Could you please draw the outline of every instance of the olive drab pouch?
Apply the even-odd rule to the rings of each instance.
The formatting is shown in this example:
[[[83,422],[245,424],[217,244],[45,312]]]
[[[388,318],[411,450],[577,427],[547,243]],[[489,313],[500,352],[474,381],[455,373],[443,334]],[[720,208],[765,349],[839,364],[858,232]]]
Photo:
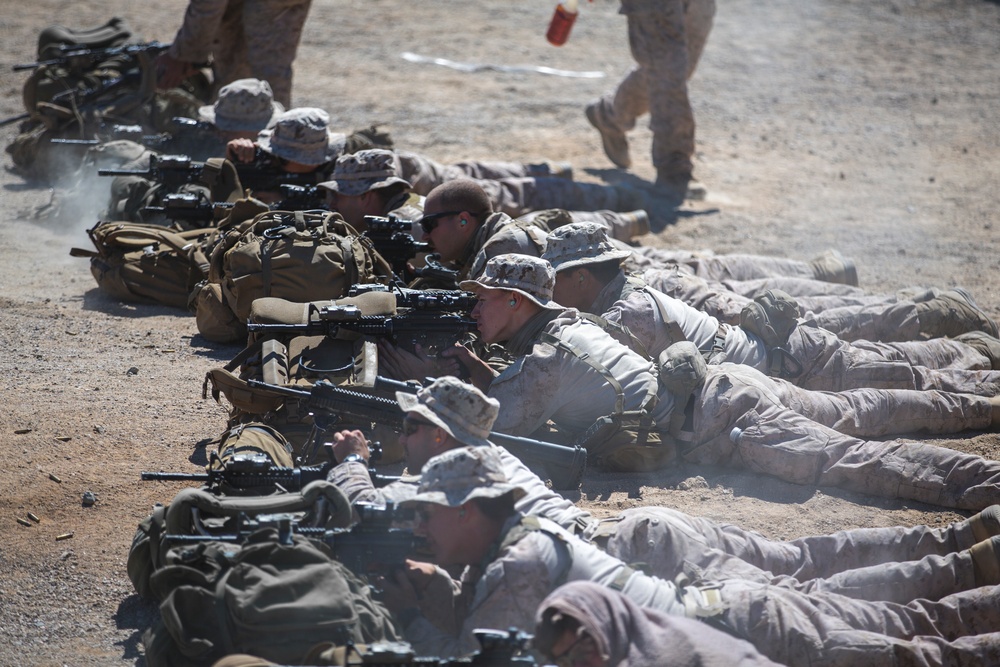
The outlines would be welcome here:
[[[73,248],[70,253],[73,257],[90,257],[92,273],[100,289],[115,298],[129,302],[160,304],[177,308],[186,308],[192,288],[208,274],[208,260],[201,247],[215,233],[211,228],[176,232],[162,226],[123,222],[101,222],[87,232],[96,250]]]
[[[669,426],[669,434],[680,446],[680,450],[684,452],[684,444],[694,441],[694,411],[696,394],[704,384],[708,369],[704,355],[693,342],[681,341],[671,345],[659,355],[657,362],[657,370],[660,387],[671,394],[675,403]]]
[[[741,313],[741,327],[759,336],[768,348],[781,347],[785,345],[801,314],[798,304],[792,296],[780,290],[771,289],[755,297],[753,302],[744,307]]]
[[[741,313],[741,326],[746,330],[759,336],[765,344],[767,351],[767,374],[773,377],[792,379],[799,376],[803,371],[802,363],[791,354],[787,347],[789,337],[797,325],[801,314],[798,304],[793,297],[780,290],[771,289],[755,297],[753,302],[745,306]]]

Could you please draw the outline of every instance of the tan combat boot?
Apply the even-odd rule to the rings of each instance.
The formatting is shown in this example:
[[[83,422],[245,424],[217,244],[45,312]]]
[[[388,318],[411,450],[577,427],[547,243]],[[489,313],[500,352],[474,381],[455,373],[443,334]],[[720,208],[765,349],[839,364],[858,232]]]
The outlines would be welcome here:
[[[604,113],[602,100],[598,100],[587,105],[585,109],[586,116],[591,125],[598,130],[601,136],[603,149],[608,158],[619,168],[628,169],[631,165],[628,140],[625,133],[608,121]]]
[[[619,238],[619,240],[630,240],[635,237],[645,235],[650,232],[650,224],[649,217],[645,210],[639,209],[632,211],[619,213],[618,217],[621,222],[620,229],[618,224],[615,225],[615,238]],[[626,238],[620,238],[624,235]]]
[[[992,586],[1000,583],[1000,537],[995,536],[989,539],[979,542],[969,550],[972,556],[974,571],[974,580],[977,586]]]
[[[982,542],[996,536],[1000,535],[1000,505],[992,505],[973,516],[968,518],[965,523],[971,528],[974,538],[977,543]]]
[[[567,180],[573,180],[573,167],[569,162],[549,161],[539,163],[527,164],[527,174],[532,177],[540,177],[561,178]]]
[[[963,288],[956,288],[942,292],[938,297],[916,305],[919,320],[920,332],[930,337],[956,337],[971,331],[982,331],[994,337],[998,336],[998,325],[980,309],[968,291]]]
[[[970,346],[990,360],[992,370],[1000,370],[1000,339],[981,331],[973,331],[956,336],[955,340]]]
[[[829,250],[810,261],[813,270],[815,279],[825,282],[855,286],[859,284],[855,265],[853,261],[844,257],[837,250]]]

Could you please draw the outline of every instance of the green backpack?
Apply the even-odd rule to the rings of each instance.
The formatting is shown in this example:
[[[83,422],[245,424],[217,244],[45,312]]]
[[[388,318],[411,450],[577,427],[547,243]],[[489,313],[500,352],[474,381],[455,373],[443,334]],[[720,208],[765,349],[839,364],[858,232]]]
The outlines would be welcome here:
[[[290,545],[278,542],[276,529],[268,528],[252,534],[244,545],[210,542],[172,548],[168,554],[166,566],[154,574],[150,585],[163,600],[160,606],[161,618],[143,636],[147,663],[152,667],[206,666],[232,653],[246,653],[282,664],[301,664],[315,645],[328,642],[336,644],[398,641],[401,636],[388,610],[372,597],[370,587],[343,565],[333,559],[326,546],[294,534]]]

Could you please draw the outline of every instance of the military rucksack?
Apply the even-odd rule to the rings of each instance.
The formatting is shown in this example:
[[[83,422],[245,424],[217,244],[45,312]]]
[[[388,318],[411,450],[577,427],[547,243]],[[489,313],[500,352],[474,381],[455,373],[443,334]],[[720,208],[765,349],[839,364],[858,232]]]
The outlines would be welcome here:
[[[206,338],[219,342],[233,342],[246,338],[246,325],[253,300],[264,297],[277,297],[301,303],[342,298],[355,283],[389,282],[392,275],[391,267],[377,252],[367,238],[363,237],[338,214],[329,212],[267,211],[227,233],[212,251],[209,279],[192,294],[199,330]]]
[[[209,665],[230,653],[248,653],[283,664],[301,664],[312,647],[325,641],[338,644],[395,641],[401,637],[387,609],[373,598],[367,584],[331,556],[326,546],[293,534],[290,545],[279,543],[275,529],[264,529],[251,535],[242,546],[212,542],[170,549],[166,566],[153,575],[151,585],[161,599],[160,620],[143,635],[149,667],[178,667],[182,665]]]
[[[87,232],[97,250],[71,249],[71,256],[90,258],[92,273],[100,289],[115,298],[129,302],[160,304],[178,308],[186,308],[193,286],[208,275],[208,260],[201,247],[216,232],[212,228],[186,231],[173,231],[165,227],[127,222],[101,222]]]
[[[157,503],[148,517],[138,524],[127,559],[127,573],[140,597],[147,598],[162,597],[150,584],[152,575],[167,563],[167,553],[174,546],[164,538],[168,535],[192,535],[204,530],[210,522],[217,527],[238,517],[254,517],[263,513],[314,512],[308,517],[313,526],[326,529],[347,527],[351,520],[351,507],[342,491],[334,485],[322,479],[310,483],[298,491],[261,496],[222,496],[197,488],[188,488],[178,492],[169,504]]]

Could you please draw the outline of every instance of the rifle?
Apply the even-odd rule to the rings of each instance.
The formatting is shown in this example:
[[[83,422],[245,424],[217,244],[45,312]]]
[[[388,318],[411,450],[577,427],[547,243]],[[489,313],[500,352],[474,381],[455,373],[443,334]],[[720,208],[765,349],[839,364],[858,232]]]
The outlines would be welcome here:
[[[430,281],[434,284],[447,286],[450,289],[457,289],[459,280],[459,271],[445,267],[440,261],[440,256],[436,253],[432,253],[425,256],[425,266],[415,269],[413,272],[416,277],[425,281]]]
[[[31,112],[26,112],[18,114],[4,118],[0,122],[0,127],[15,123],[20,121],[25,120],[31,117]]]
[[[56,47],[60,53],[57,57],[30,63],[16,64],[12,66],[12,71],[23,71],[40,67],[54,65],[67,66],[73,69],[86,68],[98,62],[122,55],[134,56],[146,52],[151,52],[156,55],[172,46],[156,41],[146,43],[94,49],[80,47],[76,45],[60,45]]]
[[[325,380],[316,381],[311,390],[294,389],[251,379],[248,386],[265,389],[303,401],[307,409],[348,416],[354,419],[385,425],[397,431],[401,430],[405,415],[396,400],[371,395],[339,387]],[[569,446],[494,432],[490,432],[488,439],[520,458],[530,469],[543,478],[550,478],[555,489],[575,489],[579,487],[586,464],[587,450],[577,445]],[[415,393],[421,388],[413,384],[398,382],[379,377],[375,382],[375,387]]]
[[[140,125],[113,124],[109,130],[97,133],[99,138],[95,139],[76,139],[54,138],[49,141],[54,144],[89,146],[94,146],[114,140],[130,140],[153,149],[163,148],[172,138],[168,133],[152,134],[145,134],[144,128]]]
[[[362,235],[370,239],[376,250],[391,266],[395,274],[403,277],[404,284],[413,278],[407,264],[417,253],[425,252],[431,247],[427,243],[415,241],[411,233],[413,223],[391,214],[387,217],[373,216],[364,216],[367,228]]]
[[[218,462],[217,466],[210,467],[203,473],[159,472],[141,472],[141,481],[188,481],[201,482],[208,492],[219,495],[262,495],[276,490],[280,492],[297,492],[313,481],[326,480],[333,463],[311,466],[290,467],[273,465],[270,459],[263,455],[236,454],[223,463],[216,452],[212,452],[212,459],[209,465]],[[398,477],[379,474],[371,465],[368,470],[375,487],[381,487],[398,480]],[[382,451],[378,443],[372,443],[370,447],[370,461],[373,465],[381,459]]]
[[[244,543],[251,534],[264,528],[277,528],[280,544],[292,544],[292,535],[299,535],[322,542],[329,547],[334,558],[359,575],[369,574],[373,571],[400,565],[420,549],[421,541],[411,530],[395,528],[395,524],[413,521],[413,511],[400,509],[393,504],[382,506],[365,503],[355,503],[354,508],[361,520],[348,529],[330,529],[299,525],[293,516],[286,514],[261,514],[251,518],[244,514],[238,515],[236,525],[230,533],[166,534],[161,538],[168,543],[186,544],[204,542]]]
[[[296,211],[329,210],[326,204],[326,198],[325,191],[317,185],[298,185],[283,183],[278,186],[283,198],[280,201],[270,206],[271,210]]]
[[[305,186],[314,186],[327,179],[325,172],[321,170],[303,173],[294,173],[284,171],[281,166],[281,160],[267,153],[258,147],[255,152],[254,160],[249,163],[233,163],[239,176],[242,187],[254,191],[279,191],[282,185]]]
[[[346,643],[345,664],[352,665],[385,665],[391,667],[423,666],[428,667],[503,667],[534,666],[538,664],[530,652],[530,643],[532,636],[515,628],[506,631],[490,629],[474,629],[473,633],[480,644],[480,650],[467,656],[458,658],[442,658],[427,656],[416,656],[408,644],[397,642],[375,643],[359,648],[352,642]]]
[[[147,206],[139,209],[140,219],[145,222],[150,216],[161,215],[172,221],[195,223],[194,227],[209,227],[216,221],[226,216],[234,205],[229,202],[212,202],[204,194],[186,193],[175,193],[163,196],[160,206]]]
[[[228,215],[233,207],[233,202],[212,202],[204,194],[186,193],[174,193],[163,196],[160,206],[146,206],[139,210],[140,218],[145,222],[150,216],[161,215],[172,221],[195,223],[195,227],[206,227]],[[281,191],[285,194],[285,199],[268,207],[272,210],[292,211],[301,210],[315,210],[324,208],[323,195],[317,186],[303,186],[281,185]],[[73,140],[66,140],[61,143],[74,143]]]
[[[347,296],[352,297],[371,292],[391,292],[396,296],[396,307],[455,312],[470,314],[478,301],[478,297],[473,293],[460,290],[426,290],[395,287],[378,283],[353,284],[349,289]]]
[[[185,184],[199,182],[204,168],[204,162],[193,161],[190,157],[182,155],[168,155],[160,156],[152,155],[150,159],[150,167],[146,170],[116,169],[100,169],[97,173],[101,176],[137,176],[156,181],[163,184],[167,190],[172,191]],[[252,163],[233,163],[242,186],[253,191],[279,190],[282,184],[305,186],[316,185],[323,177],[322,172],[296,173],[283,172],[273,161],[256,161]]]
[[[202,172],[204,167],[204,163],[194,162],[188,156],[180,155],[151,155],[148,169],[144,170],[132,169],[98,169],[98,176],[137,176],[158,182],[163,184],[166,190],[172,192],[177,190],[181,185],[200,182]]]
[[[393,316],[363,315],[357,306],[345,305],[318,306],[309,303],[306,323],[297,324],[247,323],[249,333],[266,334],[287,334],[311,336],[321,335],[336,336],[341,330],[355,332],[362,335],[387,338],[394,344],[413,350],[418,343],[429,354],[435,354],[437,350],[453,342],[461,335],[477,331],[477,322],[461,315],[444,313],[439,310],[413,308],[406,313]]]

